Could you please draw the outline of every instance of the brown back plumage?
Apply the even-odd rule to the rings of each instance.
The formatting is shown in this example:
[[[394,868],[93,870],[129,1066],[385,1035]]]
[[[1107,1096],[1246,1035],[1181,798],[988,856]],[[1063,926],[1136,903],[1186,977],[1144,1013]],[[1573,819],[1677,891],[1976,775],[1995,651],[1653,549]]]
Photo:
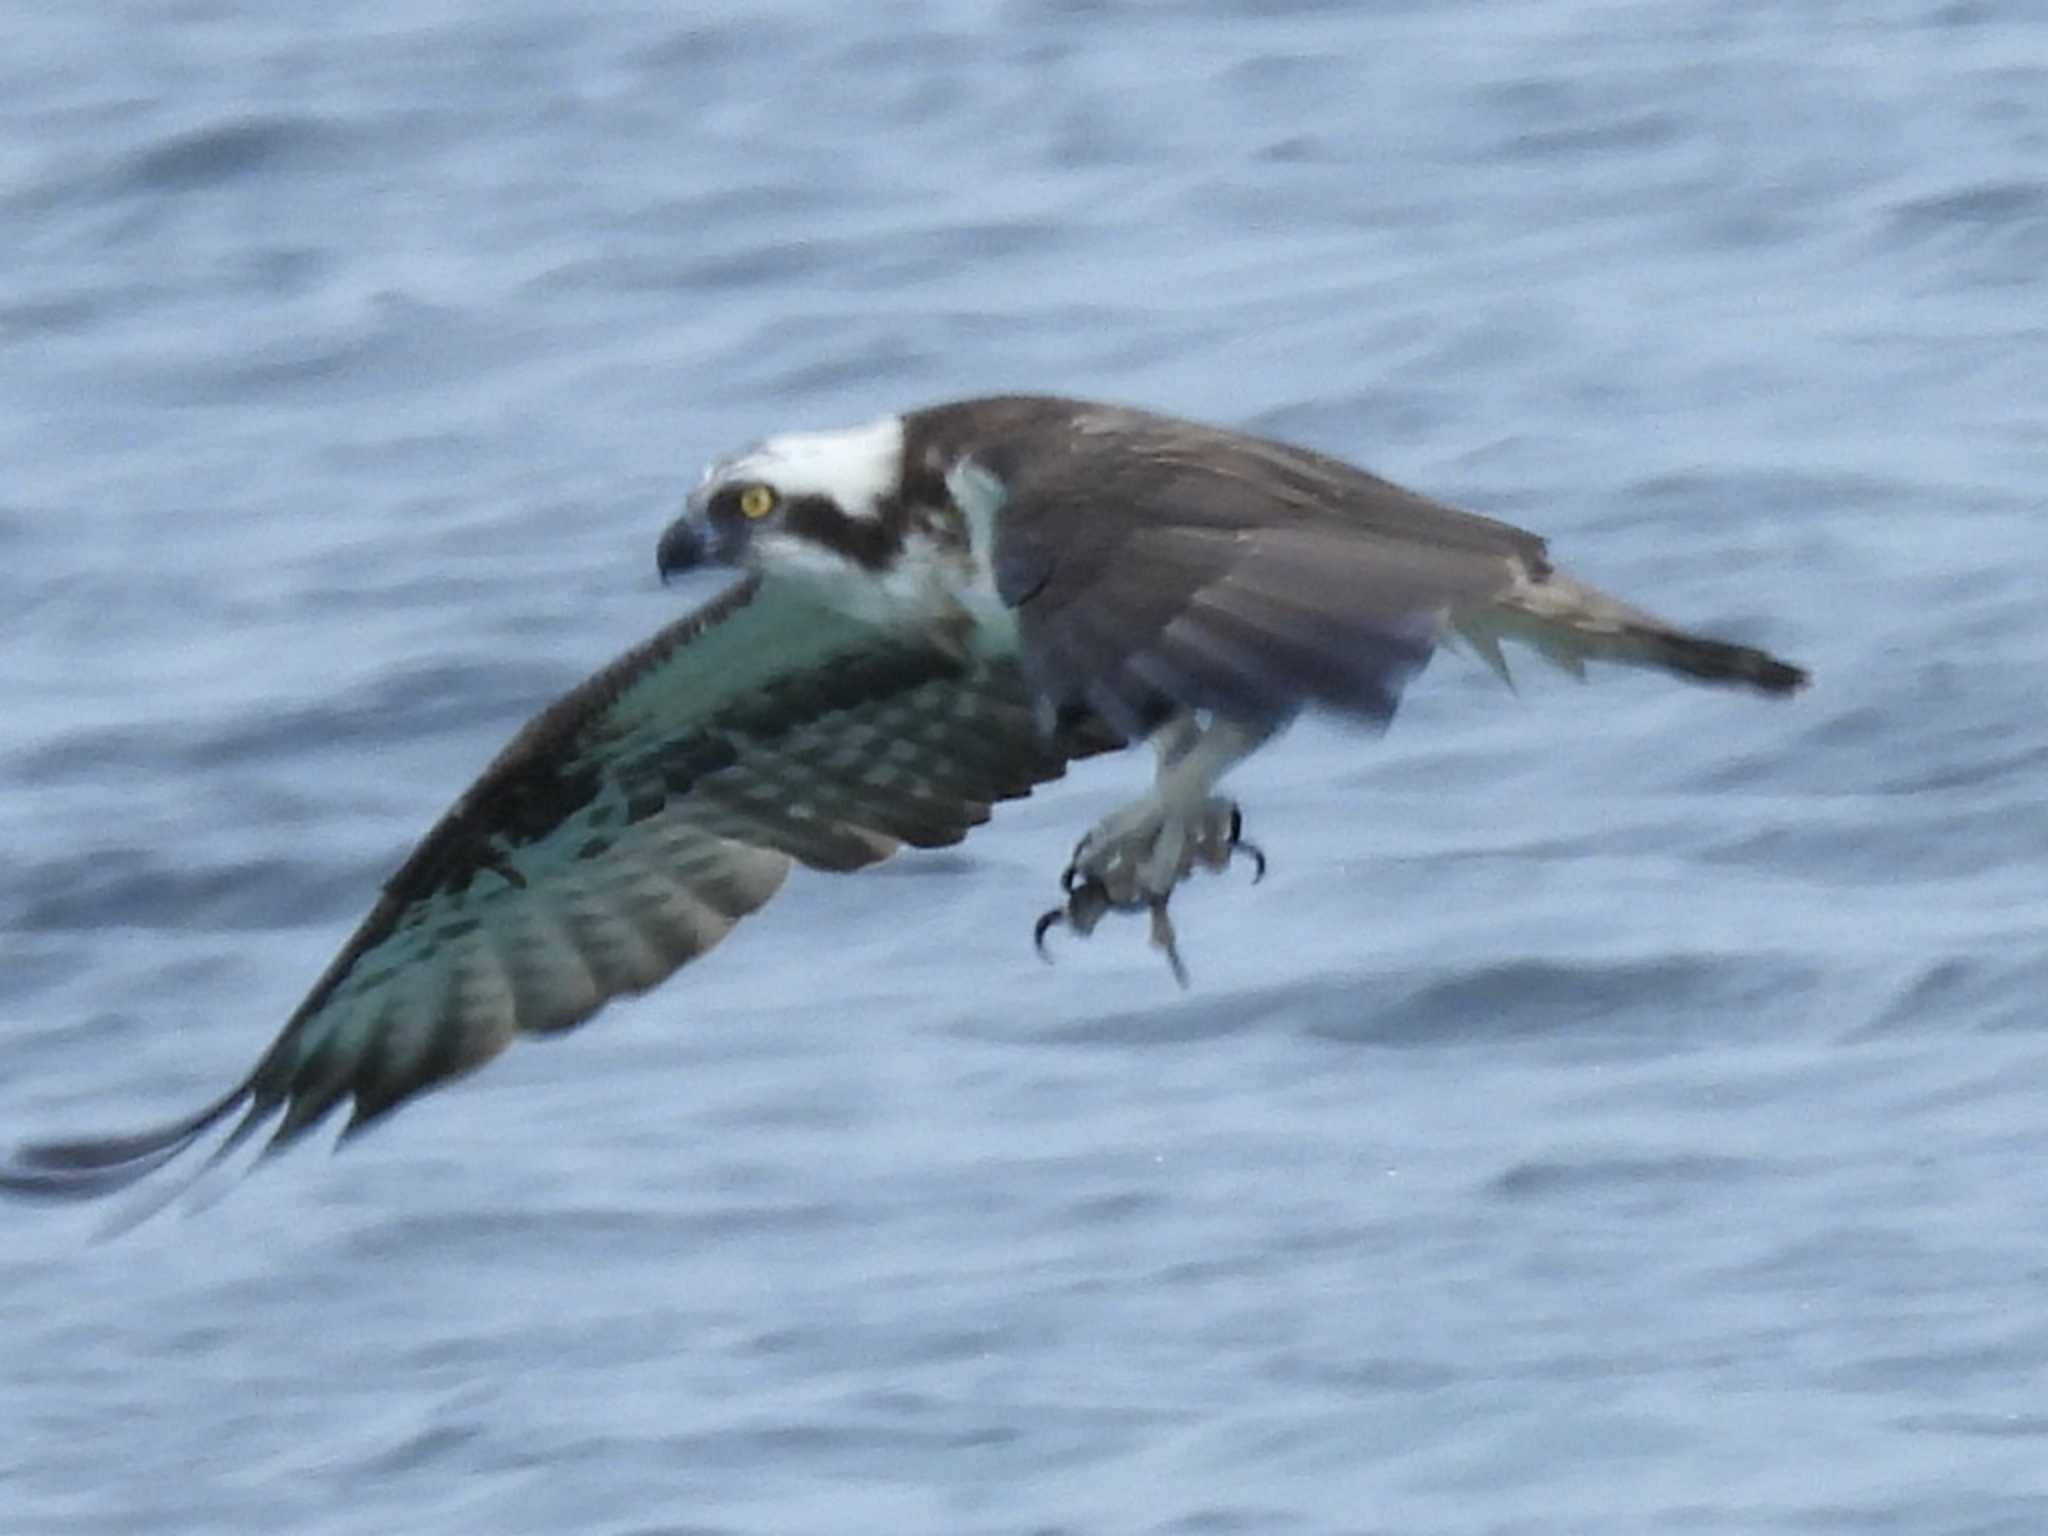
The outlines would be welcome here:
[[[1517,639],[1575,670],[1588,658],[1651,666],[1702,680],[1742,682],[1770,693],[1797,687],[1804,673],[1757,650],[1686,633],[1557,572],[1539,535],[1429,499],[1322,453],[1258,437],[1120,407],[1046,397],[1012,395],[935,408],[911,419],[928,473],[966,454],[1003,484],[994,562],[999,590],[1018,610],[1027,676],[1058,705],[1094,711],[1131,736],[1182,707],[1271,722],[1316,705],[1382,724],[1391,718],[1403,687],[1447,634],[1462,634],[1500,671],[1499,638]]]

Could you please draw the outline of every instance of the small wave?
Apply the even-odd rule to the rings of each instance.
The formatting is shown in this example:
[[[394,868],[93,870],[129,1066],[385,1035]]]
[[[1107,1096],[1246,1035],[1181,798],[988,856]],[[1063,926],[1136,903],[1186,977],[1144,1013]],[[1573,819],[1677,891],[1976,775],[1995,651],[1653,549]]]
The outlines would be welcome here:
[[[132,154],[121,171],[121,182],[137,191],[189,191],[272,171],[331,139],[329,126],[312,117],[271,115],[240,118],[171,134]]]
[[[1755,1159],[1703,1153],[1666,1154],[1616,1153],[1533,1159],[1516,1163],[1490,1181],[1489,1192],[1499,1198],[1519,1201],[1623,1191],[1638,1196],[1675,1193],[1694,1186],[1725,1187],[1752,1179],[1766,1170],[1767,1165]]]
[[[18,883],[29,891],[13,921],[18,931],[40,933],[80,933],[118,927],[268,931],[328,919],[348,906],[366,904],[372,891],[359,872],[282,857],[200,863],[174,862],[156,850],[132,847],[94,850],[50,861],[21,875]]]
[[[1913,236],[1970,226],[1982,228],[2008,228],[2048,218],[2048,184],[2031,180],[1991,181],[1953,191],[1908,199],[1894,205],[1891,216],[1894,227],[1902,233]]]
[[[1685,1044],[1677,1020],[1704,1017],[1729,1019],[1749,1030],[1768,1004],[1807,994],[1812,985],[1807,969],[1761,956],[1675,955],[1650,959],[1615,960],[1526,958],[1503,961],[1459,975],[1433,974],[1401,996],[1390,997],[1387,982],[1375,982],[1368,990],[1334,988],[1302,1010],[1305,1032],[1330,1040],[1411,1047],[1538,1037],[1583,1038],[1589,1030],[1611,1039],[1616,1026],[1626,1026],[1631,1037],[1655,1037],[1675,1049]]]

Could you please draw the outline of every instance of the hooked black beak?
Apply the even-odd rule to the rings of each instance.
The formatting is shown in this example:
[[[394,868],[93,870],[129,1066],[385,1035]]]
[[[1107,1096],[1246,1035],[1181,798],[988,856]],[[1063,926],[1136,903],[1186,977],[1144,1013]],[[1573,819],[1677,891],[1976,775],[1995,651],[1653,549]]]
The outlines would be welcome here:
[[[669,525],[660,538],[657,550],[658,572],[664,585],[676,576],[690,572],[705,563],[710,554],[709,541],[693,512],[686,512]]]

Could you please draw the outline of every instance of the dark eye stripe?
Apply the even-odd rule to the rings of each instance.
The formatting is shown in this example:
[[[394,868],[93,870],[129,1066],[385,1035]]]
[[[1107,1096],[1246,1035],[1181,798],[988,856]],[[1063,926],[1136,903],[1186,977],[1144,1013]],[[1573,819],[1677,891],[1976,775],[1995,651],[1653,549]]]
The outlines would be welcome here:
[[[890,564],[898,551],[900,532],[888,518],[851,518],[833,501],[824,495],[808,495],[791,498],[783,504],[783,529],[842,553],[866,569],[879,570]]]

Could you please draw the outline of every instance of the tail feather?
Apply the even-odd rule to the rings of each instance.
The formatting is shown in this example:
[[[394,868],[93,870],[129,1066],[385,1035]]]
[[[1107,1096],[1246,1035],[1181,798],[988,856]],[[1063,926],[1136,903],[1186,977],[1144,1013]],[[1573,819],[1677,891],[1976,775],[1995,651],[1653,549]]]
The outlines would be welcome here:
[[[1498,640],[1507,637],[1529,645],[1559,667],[1582,677],[1586,660],[1651,668],[1712,684],[1743,686],[1768,695],[1786,695],[1807,685],[1808,671],[1759,648],[1690,633],[1559,573],[1537,578],[1524,578],[1483,608],[1456,615],[1453,625],[1484,656],[1498,653]]]
[[[1803,688],[1810,679],[1806,670],[1756,647],[1665,629],[1637,633],[1627,636],[1628,643],[1640,650],[1645,663],[1703,682],[1746,686],[1769,695],[1785,695]]]

